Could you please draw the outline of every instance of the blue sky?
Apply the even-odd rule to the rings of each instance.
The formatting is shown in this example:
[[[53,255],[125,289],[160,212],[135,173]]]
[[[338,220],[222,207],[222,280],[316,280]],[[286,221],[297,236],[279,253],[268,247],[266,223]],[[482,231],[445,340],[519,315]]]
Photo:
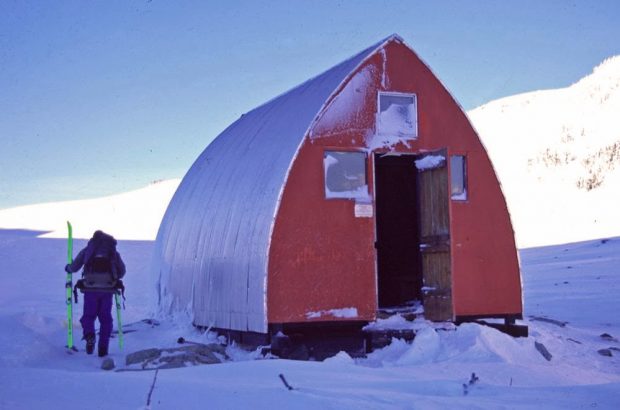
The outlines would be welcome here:
[[[182,177],[193,161],[218,133],[245,112],[325,70],[392,33],[398,33],[418,52],[466,110],[497,98],[531,90],[566,87],[588,73],[605,58],[620,54],[620,2],[614,1],[188,1],[139,0],[107,1],[29,1],[3,0],[0,7],[0,208],[32,203],[92,197],[139,188],[156,179]]]

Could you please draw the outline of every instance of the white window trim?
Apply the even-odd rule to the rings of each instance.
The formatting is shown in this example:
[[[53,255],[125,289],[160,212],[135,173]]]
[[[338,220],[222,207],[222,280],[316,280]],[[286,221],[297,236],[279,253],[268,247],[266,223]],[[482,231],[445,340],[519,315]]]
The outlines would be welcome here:
[[[363,203],[367,202],[370,198],[368,182],[368,153],[356,150],[349,150],[337,148],[332,149],[328,148],[323,151],[323,172],[324,176],[323,180],[325,200],[352,200]],[[325,167],[325,155],[330,152],[339,153],[355,153],[364,155],[364,175],[365,183],[363,186],[365,190],[361,189],[357,192],[351,191],[343,191],[343,193],[333,192],[328,194],[329,189],[327,185],[326,174],[327,170]]]
[[[463,192],[456,194],[451,194],[451,200],[456,201],[465,202],[469,200],[468,187],[468,165],[467,154],[455,153],[450,155],[449,159],[450,161],[450,192],[452,189],[453,178],[452,173],[453,172],[452,165],[452,157],[463,157],[463,168],[462,172],[463,182]]]
[[[418,108],[417,93],[410,93],[390,91],[379,91],[377,94],[377,108],[375,116],[376,131],[377,135],[389,135],[389,133],[382,133],[378,125],[380,123],[379,118],[381,111],[381,96],[385,95],[389,96],[406,97],[413,97],[413,102],[415,107],[414,130],[413,135],[402,139],[408,139],[413,140],[417,139],[419,134],[418,119]]]

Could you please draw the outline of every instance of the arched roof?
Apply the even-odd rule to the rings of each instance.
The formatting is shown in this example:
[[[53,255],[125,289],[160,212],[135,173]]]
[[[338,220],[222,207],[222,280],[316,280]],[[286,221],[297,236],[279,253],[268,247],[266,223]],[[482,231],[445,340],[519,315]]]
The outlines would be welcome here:
[[[193,313],[195,324],[246,331],[266,332],[266,295],[267,261],[271,233],[283,186],[292,163],[310,125],[330,97],[361,63],[389,41],[401,39],[396,36],[390,36],[327,71],[245,114],[221,133],[201,154],[184,177],[167,210],[158,233],[154,257],[154,270],[159,291],[161,310],[186,309]]]

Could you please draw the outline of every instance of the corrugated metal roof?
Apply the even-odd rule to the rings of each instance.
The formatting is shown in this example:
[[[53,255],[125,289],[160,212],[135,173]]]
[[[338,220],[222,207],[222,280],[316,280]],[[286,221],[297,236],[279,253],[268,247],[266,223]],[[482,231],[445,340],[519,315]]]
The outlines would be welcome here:
[[[267,261],[271,232],[282,188],[296,154],[311,123],[329,98],[358,66],[380,46],[398,36],[390,36],[322,74],[281,95],[244,115],[225,130],[204,150],[187,173],[170,203],[159,230],[155,248],[154,267],[160,294],[160,308],[165,311],[186,309],[194,316],[194,324],[245,331],[266,332],[266,291]]]

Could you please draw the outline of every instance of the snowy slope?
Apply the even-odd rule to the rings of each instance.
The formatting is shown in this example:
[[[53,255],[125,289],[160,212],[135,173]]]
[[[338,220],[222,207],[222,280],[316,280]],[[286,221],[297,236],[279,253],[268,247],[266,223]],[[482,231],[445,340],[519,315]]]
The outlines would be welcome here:
[[[171,198],[180,182],[179,178],[155,182],[144,188],[129,192],[96,199],[48,203],[32,205],[0,210],[0,228],[9,229],[21,229],[47,231],[42,237],[59,238],[66,237],[66,221],[71,221],[74,227],[74,236],[78,238],[90,238],[95,230],[99,229],[110,233],[119,239],[148,240],[154,239],[165,211]]]
[[[564,89],[537,91],[509,97],[490,102],[468,113],[489,152],[507,199],[520,248],[545,244],[562,243],[620,234],[620,219],[617,212],[620,207],[620,55],[606,60],[593,70],[592,74]]]
[[[36,232],[0,230],[0,254],[3,282],[0,295],[0,409],[237,409],[415,409],[486,409],[509,408],[513,409],[620,408],[620,350],[611,350],[613,357],[602,356],[596,351],[605,348],[620,348],[620,342],[601,339],[602,333],[620,337],[620,324],[617,313],[620,309],[619,287],[620,237],[610,240],[527,250],[522,252],[526,321],[530,328],[530,338],[514,339],[490,328],[471,323],[439,331],[422,319],[412,323],[396,316],[380,326],[415,327],[419,334],[412,344],[397,340],[366,358],[354,360],[343,353],[324,362],[298,362],[286,360],[261,360],[257,353],[246,353],[233,346],[227,348],[234,360],[223,364],[159,371],[155,381],[153,371],[106,372],[100,369],[101,359],[80,352],[71,356],[64,352],[66,328],[64,294],[65,239],[36,238]],[[123,312],[125,324],[148,316],[152,293],[148,291],[148,260],[154,244],[149,241],[120,241],[119,248],[127,263],[127,309]],[[172,320],[166,318],[159,327],[143,327],[132,333],[126,333],[124,353],[112,340],[111,356],[122,369],[125,353],[151,347],[172,347],[179,336],[195,341],[214,341],[213,335],[196,332],[183,317]],[[564,327],[531,319],[530,315],[543,316],[567,323]],[[535,349],[535,342],[543,343],[553,356],[550,362]],[[287,391],[278,377],[282,373],[296,390]],[[480,379],[472,385],[468,384],[473,372]],[[154,382],[150,406],[145,405]],[[74,326],[78,335],[81,331],[77,319]],[[76,337],[77,346],[83,349],[83,343]],[[77,249],[86,243],[80,239]],[[76,305],[78,316],[82,305]]]

